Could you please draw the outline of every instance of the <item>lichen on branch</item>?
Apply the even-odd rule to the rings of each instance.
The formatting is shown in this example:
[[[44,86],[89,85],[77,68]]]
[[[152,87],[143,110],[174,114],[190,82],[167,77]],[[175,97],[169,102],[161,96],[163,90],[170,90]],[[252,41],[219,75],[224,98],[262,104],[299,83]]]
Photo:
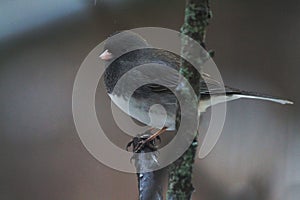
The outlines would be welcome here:
[[[192,183],[192,175],[193,167],[196,151],[198,145],[197,136],[197,131],[193,130],[186,130],[188,134],[193,134],[195,137],[192,143],[184,154],[177,160],[169,166],[169,173],[168,184],[167,199],[170,200],[186,200],[191,199],[192,194],[194,190]],[[184,23],[181,29],[181,33],[185,34],[201,44],[205,48],[204,44],[206,33],[206,29],[212,16],[211,10],[210,9],[209,0],[186,0],[185,16]],[[199,73],[194,73],[195,69],[191,66],[185,66],[183,63],[180,67],[179,72],[188,80],[197,96],[200,101],[200,81],[201,77]],[[184,57],[190,57],[188,49],[192,48],[188,40],[183,40],[181,52]],[[180,122],[181,116],[179,106],[177,106],[176,126],[178,129]],[[202,61],[199,59],[199,63]]]

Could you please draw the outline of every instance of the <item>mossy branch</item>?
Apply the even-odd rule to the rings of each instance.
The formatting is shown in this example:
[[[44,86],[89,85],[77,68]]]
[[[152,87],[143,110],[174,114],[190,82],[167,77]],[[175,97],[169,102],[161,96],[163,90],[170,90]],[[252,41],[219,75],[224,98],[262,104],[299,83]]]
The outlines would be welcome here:
[[[169,166],[169,178],[167,196],[167,200],[187,200],[191,199],[192,194],[194,190],[192,183],[192,173],[193,167],[196,151],[198,145],[197,138],[197,130],[195,133],[186,133],[195,135],[194,140],[186,152],[176,161]],[[186,0],[185,16],[184,23],[181,29],[182,33],[189,36],[199,43],[205,48],[204,41],[205,41],[206,29],[212,16],[210,8],[209,0]],[[187,79],[193,88],[199,100],[200,98],[200,85],[199,85],[201,77],[199,73],[192,73],[196,70],[191,66],[187,66],[181,65],[180,69],[180,73]],[[182,53],[188,56],[189,52],[185,50],[190,43],[183,41],[182,49]],[[180,122],[180,109],[177,109],[176,127],[178,127]]]

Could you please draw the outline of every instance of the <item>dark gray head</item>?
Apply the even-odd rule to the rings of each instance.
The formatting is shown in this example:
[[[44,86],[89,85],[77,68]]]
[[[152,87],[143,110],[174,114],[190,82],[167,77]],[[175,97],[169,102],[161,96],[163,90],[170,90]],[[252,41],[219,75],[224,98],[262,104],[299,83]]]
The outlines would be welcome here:
[[[138,34],[131,31],[123,31],[112,36],[107,39],[104,46],[104,50],[100,56],[98,57],[103,60],[108,62],[115,58],[119,57],[125,53],[135,49],[140,48],[146,47],[149,45],[148,44],[145,39],[144,39],[139,35]]]

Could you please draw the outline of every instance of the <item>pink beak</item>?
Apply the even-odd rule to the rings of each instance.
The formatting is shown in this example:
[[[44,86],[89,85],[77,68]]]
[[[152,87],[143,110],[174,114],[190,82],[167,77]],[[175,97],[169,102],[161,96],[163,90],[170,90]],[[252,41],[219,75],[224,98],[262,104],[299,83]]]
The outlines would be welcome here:
[[[105,61],[107,61],[113,58],[112,52],[111,54],[108,50],[106,50],[99,56],[100,58],[101,59]]]

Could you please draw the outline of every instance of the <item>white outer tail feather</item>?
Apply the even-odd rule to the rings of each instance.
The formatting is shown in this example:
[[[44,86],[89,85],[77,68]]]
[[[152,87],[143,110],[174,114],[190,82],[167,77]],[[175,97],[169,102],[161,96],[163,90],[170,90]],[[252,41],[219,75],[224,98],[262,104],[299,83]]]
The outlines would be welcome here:
[[[234,100],[242,98],[254,99],[270,101],[277,103],[284,104],[294,104],[292,101],[281,99],[269,97],[265,97],[252,95],[242,94],[233,94],[235,95],[223,96],[211,96],[211,99],[201,100],[200,101],[198,109],[199,112],[202,113],[206,111],[206,109],[212,106],[217,104]]]
[[[268,97],[264,97],[249,95],[237,94],[239,95],[234,95],[232,96],[237,96],[239,98],[247,98],[254,99],[265,100],[274,102],[282,104],[293,104],[293,102],[288,100],[281,99]]]

